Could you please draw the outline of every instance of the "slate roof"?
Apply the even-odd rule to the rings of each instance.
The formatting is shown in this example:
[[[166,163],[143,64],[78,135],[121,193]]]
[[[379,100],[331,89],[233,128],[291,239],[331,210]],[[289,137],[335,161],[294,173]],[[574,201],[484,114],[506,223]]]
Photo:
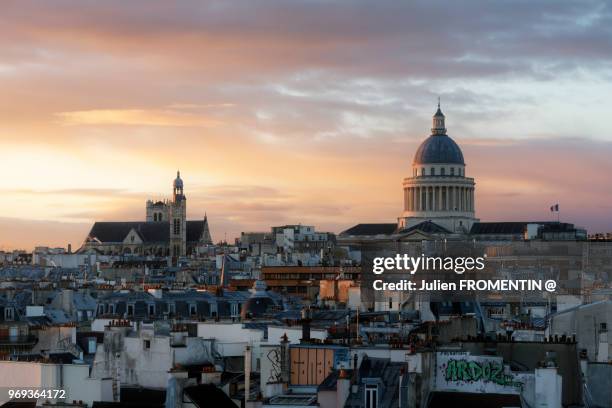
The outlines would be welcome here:
[[[89,239],[96,239],[104,243],[118,243],[122,242],[130,231],[134,228],[144,242],[168,243],[169,239],[170,227],[168,222],[95,222],[88,235]],[[204,227],[205,221],[187,221],[187,242],[196,242],[200,240]]]
[[[526,228],[527,222],[478,222],[473,224],[469,234],[522,234]]]
[[[528,224],[537,224],[543,226],[547,232],[562,232],[571,231],[575,229],[574,225],[569,223],[561,223],[553,221],[522,221],[518,222],[478,222],[473,224],[469,234],[522,234],[525,230]]]
[[[186,394],[196,407],[238,407],[223,391],[212,384],[199,384],[201,385],[187,387],[182,391]]]
[[[374,223],[372,224],[358,224],[344,231],[339,234],[344,236],[351,235],[388,235],[392,234],[396,231],[397,227],[397,223]]]

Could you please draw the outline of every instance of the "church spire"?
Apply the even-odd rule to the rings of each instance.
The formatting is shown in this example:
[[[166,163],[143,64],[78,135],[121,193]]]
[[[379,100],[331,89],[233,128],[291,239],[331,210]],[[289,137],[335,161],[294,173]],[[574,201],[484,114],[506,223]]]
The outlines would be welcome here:
[[[445,117],[441,110],[440,103],[440,97],[438,97],[438,101],[437,110],[433,117],[433,125],[431,131],[433,135],[446,135],[445,121]]]

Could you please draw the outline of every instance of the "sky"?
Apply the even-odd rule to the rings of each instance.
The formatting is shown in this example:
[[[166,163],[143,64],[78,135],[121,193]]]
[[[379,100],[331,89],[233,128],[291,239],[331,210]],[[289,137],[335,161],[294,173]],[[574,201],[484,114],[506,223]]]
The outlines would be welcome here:
[[[168,197],[178,168],[184,180],[189,219],[200,219],[207,213],[214,241],[235,238],[242,231],[262,231],[281,224],[313,224],[320,230],[339,232],[359,222],[395,222],[402,210],[402,179],[410,175],[413,156],[420,142],[427,137],[439,95],[449,134],[463,149],[468,175],[476,179],[476,216],[484,221],[551,220],[550,205],[560,203],[560,219],[597,232],[612,231],[612,102],[612,8],[606,1],[395,1],[151,1],[86,1],[6,1],[0,19],[0,251],[44,245],[79,247],[94,221],[144,220],[145,199]]]

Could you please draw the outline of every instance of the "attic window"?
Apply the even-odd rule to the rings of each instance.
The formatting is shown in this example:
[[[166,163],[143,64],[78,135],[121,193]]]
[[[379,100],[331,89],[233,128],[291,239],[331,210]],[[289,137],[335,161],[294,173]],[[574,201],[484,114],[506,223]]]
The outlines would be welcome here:
[[[365,403],[365,408],[377,408],[378,404],[378,386],[375,384],[366,384],[365,387],[365,397],[364,395]]]

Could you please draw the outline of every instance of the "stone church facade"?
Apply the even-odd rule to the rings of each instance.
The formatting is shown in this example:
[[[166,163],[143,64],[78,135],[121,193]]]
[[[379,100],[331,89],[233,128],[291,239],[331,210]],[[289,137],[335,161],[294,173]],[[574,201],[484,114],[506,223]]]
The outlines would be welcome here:
[[[168,257],[177,258],[191,255],[196,253],[198,247],[213,244],[206,215],[203,220],[187,220],[187,199],[184,193],[184,184],[178,171],[177,176],[173,183],[173,193],[171,199],[154,201],[146,200],[146,221],[124,222],[95,222],[90,231],[80,251],[94,251],[106,255],[126,255]]]

